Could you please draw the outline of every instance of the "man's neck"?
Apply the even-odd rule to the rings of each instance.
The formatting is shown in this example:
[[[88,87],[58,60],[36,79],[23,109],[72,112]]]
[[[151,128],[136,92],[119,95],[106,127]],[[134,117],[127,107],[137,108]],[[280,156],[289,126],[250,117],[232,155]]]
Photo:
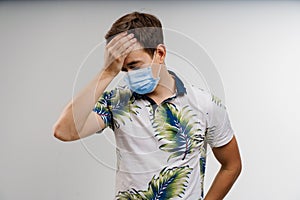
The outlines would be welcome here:
[[[160,80],[157,87],[156,88],[152,93],[146,95],[149,97],[154,100],[157,104],[159,104],[166,99],[174,95],[176,91],[176,86],[174,77],[165,69],[163,70],[161,70]]]

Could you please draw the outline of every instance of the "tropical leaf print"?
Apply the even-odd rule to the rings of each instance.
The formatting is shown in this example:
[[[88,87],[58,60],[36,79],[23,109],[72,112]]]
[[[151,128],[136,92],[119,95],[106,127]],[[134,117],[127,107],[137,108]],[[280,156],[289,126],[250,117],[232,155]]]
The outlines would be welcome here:
[[[206,166],[206,162],[207,148],[207,143],[210,138],[209,137],[207,134],[210,129],[208,128],[206,128],[204,141],[203,142],[205,143],[201,146],[200,151],[200,157],[199,161],[200,167],[200,173],[201,179],[203,182],[204,178]]]
[[[222,107],[222,108],[226,109],[225,105],[222,104],[222,100],[216,96],[212,94],[211,93],[211,98],[212,102],[213,102],[218,106]]]
[[[117,200],[137,200],[135,199],[144,200],[170,200],[176,197],[182,197],[188,184],[189,173],[190,174],[192,170],[188,165],[183,167],[175,167],[171,169],[164,168],[157,177],[153,176],[152,180],[148,183],[148,189],[145,191],[141,191],[143,190],[138,191],[134,189],[122,192],[117,195]]]
[[[161,145],[159,148],[164,151],[172,153],[169,157],[168,161],[172,158],[181,156],[183,161],[188,154],[194,152],[195,148],[200,146],[204,140],[204,136],[202,134],[201,129],[194,127],[199,123],[192,120],[191,119],[197,115],[192,114],[192,110],[187,106],[183,107],[182,110],[178,110],[175,105],[168,103],[169,104],[164,104],[158,107],[156,113],[154,121],[154,128],[157,133],[155,136],[159,138],[159,141],[163,139],[166,140],[166,143]]]
[[[101,116],[103,120],[106,125],[110,125],[112,119],[111,118],[110,109],[109,111],[110,100],[115,94],[115,90],[113,90],[109,92],[107,91],[106,90],[98,100],[93,110],[94,111]]]
[[[207,127],[205,133],[205,142],[211,144],[215,143],[214,142],[214,137],[215,133],[217,130],[216,126],[210,126],[212,127]]]
[[[137,191],[134,189],[132,189],[132,191],[119,192],[116,199],[119,200],[148,200],[146,199],[145,198],[145,197],[141,195],[139,191]]]
[[[201,156],[199,160],[200,168],[200,177],[201,187],[200,185],[201,189],[201,197],[205,196],[204,195],[204,180],[206,165],[206,156],[202,157]]]
[[[205,173],[206,161],[206,157],[201,157],[199,161],[200,161],[200,176],[203,176]]]
[[[136,114],[138,114],[138,109],[140,109],[140,107],[136,105],[133,104],[135,100],[133,96],[131,91],[128,89],[121,88],[117,88],[117,89],[109,91],[110,92],[106,91],[98,101],[95,106],[94,110],[103,118],[105,123],[108,124],[114,123],[115,127],[119,128],[119,123],[125,124],[124,117],[130,119],[128,120],[132,120],[130,116],[131,113]],[[113,119],[111,118],[112,116],[113,114]]]

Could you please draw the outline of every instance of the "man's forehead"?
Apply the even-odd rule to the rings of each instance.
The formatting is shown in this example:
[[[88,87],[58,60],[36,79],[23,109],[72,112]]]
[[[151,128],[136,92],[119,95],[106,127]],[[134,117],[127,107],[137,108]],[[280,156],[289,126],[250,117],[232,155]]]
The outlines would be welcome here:
[[[132,62],[141,61],[145,61],[150,58],[152,58],[148,55],[149,54],[145,52],[144,49],[137,49],[139,50],[135,50],[131,51],[125,59],[124,61],[124,65],[125,65]]]

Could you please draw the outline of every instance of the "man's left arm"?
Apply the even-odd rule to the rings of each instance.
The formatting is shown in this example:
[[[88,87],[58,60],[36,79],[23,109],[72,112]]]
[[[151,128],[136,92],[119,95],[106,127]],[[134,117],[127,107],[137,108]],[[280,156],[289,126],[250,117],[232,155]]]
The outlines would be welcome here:
[[[221,167],[214,180],[207,194],[204,199],[205,200],[222,200],[226,195],[229,191],[239,175],[242,167],[240,154],[235,136],[234,135],[230,142],[223,146],[219,147],[212,148],[214,155],[221,165]]]

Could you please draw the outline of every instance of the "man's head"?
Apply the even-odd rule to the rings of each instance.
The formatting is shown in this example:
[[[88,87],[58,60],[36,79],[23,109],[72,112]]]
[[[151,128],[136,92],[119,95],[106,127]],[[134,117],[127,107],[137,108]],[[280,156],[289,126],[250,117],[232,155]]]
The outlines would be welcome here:
[[[167,74],[166,68],[162,66],[166,55],[166,49],[163,43],[163,34],[161,22],[153,15],[144,13],[133,12],[125,15],[116,21],[108,32],[105,37],[108,46],[111,40],[113,40],[112,42],[123,40],[121,33],[127,32],[130,35],[127,35],[128,39],[134,35],[134,37],[137,41],[131,47],[127,47],[129,52],[124,59],[121,71],[127,72],[127,83],[130,88],[140,94],[150,93],[156,89],[156,86],[163,80],[161,74]],[[126,45],[121,46],[126,49]]]
[[[142,47],[144,51],[152,57],[153,57],[156,48],[159,44],[163,44],[164,42],[162,27],[160,20],[154,16],[150,14],[135,12],[124,15],[120,18],[113,24],[111,28],[107,33],[105,37],[107,44],[119,33],[124,32],[133,33],[135,37]]]

